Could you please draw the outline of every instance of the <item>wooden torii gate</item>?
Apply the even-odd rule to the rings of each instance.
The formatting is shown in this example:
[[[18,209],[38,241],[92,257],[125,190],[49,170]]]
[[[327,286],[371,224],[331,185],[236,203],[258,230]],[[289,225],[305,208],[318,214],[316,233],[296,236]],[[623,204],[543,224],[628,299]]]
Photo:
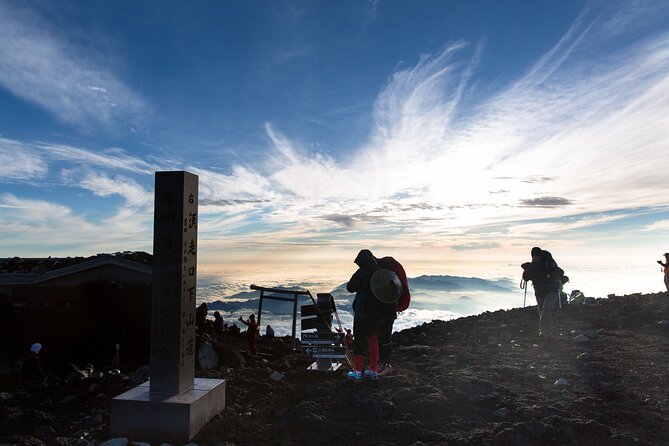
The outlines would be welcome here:
[[[304,295],[305,296],[311,296],[308,291],[280,289],[269,288],[251,285],[251,289],[260,291],[258,314],[258,326],[261,327],[261,322],[263,302],[264,299],[278,300],[279,301],[293,302],[292,325],[292,348],[295,349],[296,335],[296,324],[297,312],[298,296]]]

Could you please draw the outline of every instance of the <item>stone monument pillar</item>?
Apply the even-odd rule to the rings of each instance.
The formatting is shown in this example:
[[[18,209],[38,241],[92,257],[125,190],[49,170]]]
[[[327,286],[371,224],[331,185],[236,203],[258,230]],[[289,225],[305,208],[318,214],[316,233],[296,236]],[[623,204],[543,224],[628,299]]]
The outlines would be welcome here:
[[[110,431],[113,436],[123,436],[139,441],[179,443],[187,443],[203,427],[210,418],[223,410],[225,405],[225,380],[194,378],[195,354],[195,331],[198,201],[198,176],[187,172],[175,171],[171,172],[155,172],[154,236],[152,314],[151,361],[151,373],[149,381],[113,399]]]

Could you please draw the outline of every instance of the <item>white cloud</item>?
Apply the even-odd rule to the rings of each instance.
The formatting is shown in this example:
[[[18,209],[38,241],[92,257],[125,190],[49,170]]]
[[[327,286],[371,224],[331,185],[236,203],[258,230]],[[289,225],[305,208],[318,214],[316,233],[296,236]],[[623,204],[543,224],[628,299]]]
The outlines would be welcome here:
[[[18,97],[38,105],[46,110],[59,120],[82,127],[92,123],[111,127],[118,119],[139,116],[146,108],[143,99],[94,56],[90,51],[67,40],[63,32],[31,12],[14,7],[8,3],[0,2],[0,85]]]
[[[140,213],[128,208],[121,209],[117,214],[103,221],[90,221],[85,214],[74,212],[70,207],[43,200],[24,199],[11,194],[3,194],[0,198],[0,225],[3,235],[3,251],[7,255],[23,255],[27,252],[36,256],[59,255],[89,255],[101,252],[115,252],[121,250],[151,250],[152,233],[148,224],[153,216]],[[25,237],[28,233],[30,240],[27,245]]]
[[[649,225],[645,228],[645,230],[650,231],[669,231],[669,220],[661,220],[653,223]]]
[[[138,184],[130,178],[118,175],[111,177],[104,173],[96,172],[88,172],[80,182],[80,186],[85,189],[92,191],[95,195],[106,197],[112,195],[121,195],[126,201],[127,205],[137,207],[137,206],[144,207],[151,206],[153,202],[153,193]]]
[[[48,166],[41,156],[25,144],[11,139],[0,138],[0,167],[0,180],[30,180],[44,176],[48,171]]]
[[[38,143],[34,145],[41,152],[43,157],[52,161],[63,161],[86,166],[94,166],[114,170],[119,170],[143,174],[151,174],[156,170],[160,170],[160,165],[154,163],[150,163],[135,156],[130,155],[124,150],[116,148],[111,148],[97,152],[92,150],[69,146],[56,144],[42,143]]]
[[[591,19],[585,10],[559,42],[514,82],[474,104],[468,102],[478,86],[471,81],[484,51],[475,45],[457,41],[436,55],[422,55],[416,65],[397,70],[382,88],[375,103],[368,141],[356,150],[336,156],[324,150],[316,152],[300,139],[291,140],[270,122],[264,127],[273,152],[253,166],[233,166],[227,175],[203,166],[185,166],[200,177],[201,222],[210,247],[279,250],[297,246],[304,251],[324,249],[333,243],[346,249],[356,249],[361,235],[369,245],[408,249],[420,244],[425,247],[503,248],[529,231],[544,234],[565,233],[624,218],[626,214],[607,215],[607,211],[665,206],[666,173],[669,169],[665,148],[669,137],[666,112],[669,107],[669,33],[650,34],[643,39],[628,39],[627,46],[612,53],[606,41],[613,26],[638,27],[642,19]],[[47,174],[47,164],[64,163],[85,179],[68,176],[68,184],[76,184],[102,196],[120,194],[134,207],[141,208],[150,202],[150,187],[140,183],[156,170],[179,168],[179,163],[149,162],[115,148],[100,153],[69,146],[41,143],[21,146],[21,156],[8,161],[14,173],[23,168],[31,178]],[[87,94],[110,94],[115,88],[103,75],[80,82]],[[30,40],[46,47],[61,45],[47,32],[39,32]],[[118,215],[119,220],[131,217],[149,224],[140,209],[131,209],[132,215]],[[93,109],[72,107],[86,120]],[[235,235],[233,240],[218,241],[216,235]],[[0,61],[0,83],[7,85],[2,66]],[[546,218],[547,222],[526,223]]]
[[[612,53],[604,39],[612,22],[590,19],[586,9],[560,41],[516,81],[474,108],[463,106],[463,92],[472,86],[468,83],[477,66],[480,51],[458,42],[435,56],[423,56],[415,66],[396,72],[378,97],[374,112],[375,124],[367,144],[346,159],[337,160],[323,153],[310,153],[269,125],[265,128],[276,151],[270,181],[284,195],[269,217],[274,221],[311,223],[316,227],[337,226],[350,231],[355,221],[365,221],[364,232],[368,236],[371,228],[403,227],[405,236],[418,231],[423,236],[449,231],[460,232],[473,226],[545,217],[557,218],[585,213],[663,205],[665,201],[660,191],[666,187],[668,126],[665,118],[669,103],[669,33],[653,34]],[[585,219],[576,224],[554,223],[554,227],[577,228],[600,222]],[[418,199],[433,204],[434,208],[418,208],[410,205]],[[551,177],[551,181],[525,182],[526,177]],[[561,206],[527,206],[550,202]]]

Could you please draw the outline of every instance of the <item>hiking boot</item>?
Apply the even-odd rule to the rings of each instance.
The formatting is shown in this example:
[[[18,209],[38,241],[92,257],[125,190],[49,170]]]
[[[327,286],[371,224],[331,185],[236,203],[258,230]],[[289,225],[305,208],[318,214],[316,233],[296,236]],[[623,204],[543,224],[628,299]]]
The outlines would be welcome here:
[[[346,374],[347,378],[357,383],[361,383],[363,379],[363,373],[359,371],[351,371]]]
[[[386,363],[387,364],[381,364],[378,366],[377,373],[379,376],[383,376],[388,374],[392,372],[392,368],[391,365]]]
[[[377,371],[366,369],[364,372],[364,377],[371,380],[378,380],[378,375]]]

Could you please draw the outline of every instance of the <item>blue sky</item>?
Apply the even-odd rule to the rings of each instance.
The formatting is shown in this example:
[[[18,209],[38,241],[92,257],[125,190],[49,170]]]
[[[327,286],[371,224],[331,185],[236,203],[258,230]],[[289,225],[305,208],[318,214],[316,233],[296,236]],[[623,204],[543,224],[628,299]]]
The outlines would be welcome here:
[[[669,249],[669,203],[667,197],[669,122],[669,5],[655,1],[437,1],[95,2],[0,2],[0,256],[86,255],[123,250],[152,250],[153,173],[157,170],[188,170],[200,176],[200,266],[203,271],[234,271],[273,269],[311,276],[323,269],[350,272],[351,261],[362,246],[400,258],[415,276],[425,273],[507,273],[493,264],[514,271],[534,244],[549,248],[562,263],[623,267],[645,265],[656,274],[654,260]]]

